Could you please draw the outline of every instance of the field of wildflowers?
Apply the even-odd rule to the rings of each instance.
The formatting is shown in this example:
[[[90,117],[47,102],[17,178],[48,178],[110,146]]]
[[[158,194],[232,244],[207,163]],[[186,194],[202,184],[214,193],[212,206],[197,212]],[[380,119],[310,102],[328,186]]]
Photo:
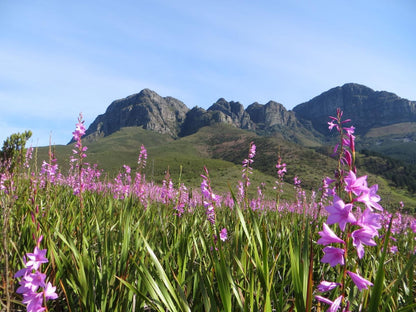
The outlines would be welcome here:
[[[366,176],[361,176],[355,164],[355,145],[354,128],[338,109],[335,117],[330,117],[329,129],[339,133],[339,143],[333,151],[338,163],[337,168],[328,168],[334,175],[323,179],[321,188],[309,195],[302,189],[301,177],[296,176],[293,182],[296,201],[282,201],[283,183],[288,169],[281,154],[276,157],[275,197],[267,198],[262,192],[262,186],[253,186],[250,179],[256,156],[255,141],[248,146],[247,158],[242,161],[241,181],[229,182],[229,193],[215,194],[207,166],[201,169],[201,190],[188,189],[181,181],[172,181],[168,170],[161,186],[147,180],[144,171],[148,154],[144,146],[139,147],[136,173],[125,165],[113,180],[103,179],[103,172],[87,162],[88,149],[81,140],[85,130],[81,114],[73,134],[75,142],[69,173],[60,172],[52,150],[38,171],[32,164],[33,150],[29,148],[13,168],[10,159],[4,159],[0,169],[1,238],[0,279],[1,311],[347,311],[416,311],[415,259],[416,255],[416,218],[401,212],[402,204],[386,209],[377,191],[377,185],[368,185]],[[257,196],[250,197],[248,190],[256,187]]]

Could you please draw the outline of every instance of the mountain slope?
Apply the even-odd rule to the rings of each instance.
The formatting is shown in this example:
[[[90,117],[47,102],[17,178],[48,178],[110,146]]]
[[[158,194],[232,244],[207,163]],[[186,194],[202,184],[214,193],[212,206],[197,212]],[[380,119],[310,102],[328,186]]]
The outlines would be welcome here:
[[[330,139],[333,133],[329,132],[327,123],[329,115],[335,116],[337,107],[344,111],[344,118],[352,119],[350,125],[355,126],[358,146],[362,149],[375,151],[389,157],[404,161],[410,164],[416,164],[416,101],[409,101],[389,92],[383,91],[375,91],[363,85],[350,83],[329,90],[305,103],[298,105],[293,109],[298,119],[305,123],[310,123],[315,130]]]

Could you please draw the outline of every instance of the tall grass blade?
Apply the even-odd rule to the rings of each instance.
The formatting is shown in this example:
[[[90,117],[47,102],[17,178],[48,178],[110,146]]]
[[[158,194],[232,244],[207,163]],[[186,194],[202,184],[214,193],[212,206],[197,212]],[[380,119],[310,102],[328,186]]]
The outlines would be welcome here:
[[[385,258],[387,253],[389,240],[391,232],[391,228],[393,219],[393,215],[390,220],[387,232],[384,238],[383,250],[381,256],[379,263],[373,288],[372,288],[370,300],[368,308],[368,311],[377,311],[380,306],[381,299],[382,295],[385,275],[385,270],[384,266]]]
[[[149,245],[146,239],[143,236],[143,241],[146,249],[150,256],[150,258],[155,267],[162,284],[158,284],[148,272],[145,268],[146,276],[148,279],[148,285],[157,291],[158,296],[167,306],[170,311],[191,311],[188,304],[182,297],[178,297],[177,293],[170,281],[166,273],[152,249]]]

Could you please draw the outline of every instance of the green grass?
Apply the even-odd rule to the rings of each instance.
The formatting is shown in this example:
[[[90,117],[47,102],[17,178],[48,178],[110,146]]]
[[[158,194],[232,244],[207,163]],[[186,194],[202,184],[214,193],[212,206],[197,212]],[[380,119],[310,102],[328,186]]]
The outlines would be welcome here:
[[[61,187],[39,188],[33,204],[27,198],[32,192],[28,182],[20,180],[16,192],[20,198],[14,202],[10,226],[15,229],[8,234],[11,272],[15,272],[22,267],[22,254],[32,250],[34,245],[32,233],[45,235],[41,246],[48,249],[49,263],[43,268],[57,289],[60,298],[49,303],[49,311],[158,311],[309,311],[311,303],[316,306],[312,296],[317,294],[315,288],[324,275],[327,279],[335,279],[338,271],[320,263],[322,255],[321,247],[315,243],[319,236],[310,224],[314,220],[306,215],[275,211],[255,212],[248,209],[218,209],[215,229],[207,222],[203,207],[199,207],[181,217],[175,216],[171,205],[153,203],[145,209],[136,199],[116,200],[110,195],[104,196],[91,193],[84,193],[82,207],[78,198],[72,194],[72,190]],[[384,304],[375,309],[365,311],[397,311],[401,308],[415,306],[415,297],[412,291],[413,269],[407,264],[415,261],[409,253],[415,247],[414,234],[395,235],[400,253],[384,255],[381,259],[381,247],[366,248],[366,257],[356,264],[362,272],[367,272],[372,280],[381,274],[379,268],[384,268],[383,278],[377,277],[377,295]],[[351,310],[356,311],[360,303],[368,296],[372,297],[372,291],[358,292],[349,284]],[[41,202],[44,208],[42,215],[36,215],[40,226],[38,232],[28,215]],[[213,235],[226,226],[230,235],[228,241],[214,241]],[[20,297],[13,292],[12,297],[17,306]],[[321,225],[324,219],[320,218],[317,223]]]
[[[416,164],[416,123],[412,122],[406,122],[372,129],[362,137],[360,137],[358,141],[360,145],[361,149],[366,149],[381,153],[382,154],[405,162],[409,164]]]
[[[387,126],[374,128],[370,129],[365,135],[365,136],[370,138],[379,137],[385,137],[387,132],[390,136],[399,135],[403,136],[404,135],[414,134],[416,131],[416,123],[412,122],[406,122],[404,123],[398,123]]]

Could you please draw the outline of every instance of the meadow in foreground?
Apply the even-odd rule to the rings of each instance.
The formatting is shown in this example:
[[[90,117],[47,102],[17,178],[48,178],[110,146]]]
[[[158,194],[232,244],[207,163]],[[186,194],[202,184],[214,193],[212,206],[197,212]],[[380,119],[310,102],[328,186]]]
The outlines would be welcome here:
[[[103,172],[86,162],[88,152],[81,139],[85,131],[81,115],[73,134],[75,142],[70,172],[60,173],[52,152],[39,171],[31,163],[31,148],[23,155],[24,147],[12,157],[4,158],[0,172],[1,233],[0,284],[1,311],[149,311],[416,311],[415,256],[416,218],[401,213],[400,203],[395,207],[382,207],[383,200],[377,195],[377,185],[367,185],[366,176],[361,176],[355,165],[355,144],[354,129],[338,110],[335,117],[330,117],[329,128],[339,133],[340,140],[333,154],[338,160],[338,168],[328,168],[334,175],[323,179],[321,188],[307,196],[302,188],[301,177],[294,177],[295,202],[280,201],[286,169],[280,154],[276,156],[276,171],[275,198],[265,198],[261,186],[251,185],[250,178],[256,155],[255,141],[250,145],[247,158],[243,160],[241,181],[231,182],[228,194],[216,194],[210,180],[208,168],[201,168],[201,190],[190,190],[179,181],[172,181],[168,172],[161,186],[146,180],[144,173],[148,153],[143,145],[139,150],[138,163],[135,172],[125,165],[114,180],[103,179]],[[248,190],[257,186],[257,197],[250,198]]]

